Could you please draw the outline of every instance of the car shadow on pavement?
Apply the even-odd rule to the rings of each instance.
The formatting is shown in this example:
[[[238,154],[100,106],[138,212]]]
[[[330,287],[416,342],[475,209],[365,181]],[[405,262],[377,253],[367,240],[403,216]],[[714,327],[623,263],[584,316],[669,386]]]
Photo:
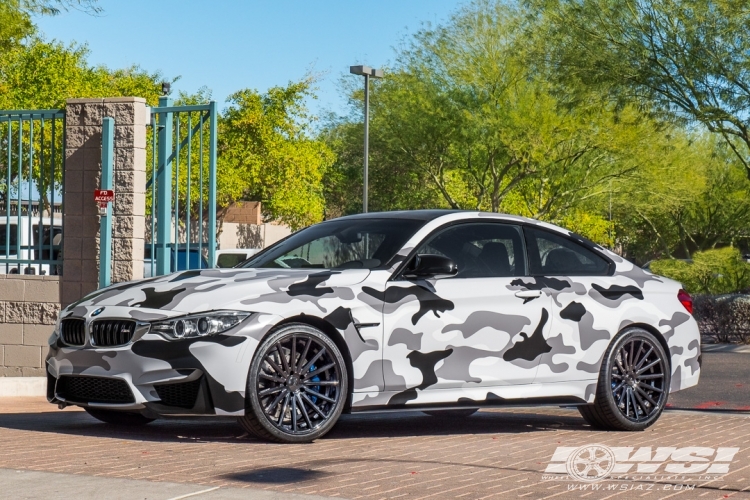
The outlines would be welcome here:
[[[468,417],[453,417],[429,416],[419,412],[390,412],[386,413],[343,415],[333,430],[322,439],[344,440],[365,438],[489,434],[512,434],[565,429],[572,430],[591,430],[575,410],[569,411],[555,410],[556,414],[512,411],[485,410]],[[135,427],[122,427],[102,423],[82,411],[63,410],[58,412],[0,414],[0,428],[84,436],[166,442],[223,442],[240,440],[255,441],[254,437],[248,436],[233,418],[221,417],[172,418],[156,420],[148,425]]]
[[[289,484],[322,479],[333,474],[321,471],[298,467],[265,467],[267,468],[256,469],[225,474],[221,476],[224,479],[247,483],[270,484]]]

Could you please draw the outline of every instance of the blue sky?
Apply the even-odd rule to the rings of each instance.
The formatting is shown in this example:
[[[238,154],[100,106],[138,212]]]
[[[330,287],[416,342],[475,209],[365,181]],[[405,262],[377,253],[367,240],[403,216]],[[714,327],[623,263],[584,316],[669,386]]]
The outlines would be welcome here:
[[[423,22],[438,23],[447,19],[462,3],[458,0],[266,0],[98,0],[104,11],[99,17],[74,11],[51,17],[36,18],[36,22],[46,37],[68,42],[86,43],[90,51],[90,62],[116,68],[137,64],[150,71],[160,70],[166,76],[182,76],[173,89],[193,92],[203,85],[212,90],[214,99],[223,104],[229,94],[243,88],[265,89],[300,79],[309,71],[322,75],[319,84],[319,99],[310,105],[312,112],[322,113],[327,110],[344,113],[346,101],[339,88],[340,78],[347,73],[350,65],[363,64],[379,67],[394,59],[394,49],[404,37],[418,30]]]

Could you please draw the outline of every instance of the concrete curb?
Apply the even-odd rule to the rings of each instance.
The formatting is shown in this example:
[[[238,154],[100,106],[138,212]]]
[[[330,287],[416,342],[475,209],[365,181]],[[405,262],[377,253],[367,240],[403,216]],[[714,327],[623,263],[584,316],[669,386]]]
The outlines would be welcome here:
[[[46,377],[0,377],[0,397],[44,397],[46,394]]]
[[[746,353],[750,353],[750,345],[724,344],[708,344],[706,345],[702,345],[701,348],[702,352],[707,352],[711,353],[718,352]]]

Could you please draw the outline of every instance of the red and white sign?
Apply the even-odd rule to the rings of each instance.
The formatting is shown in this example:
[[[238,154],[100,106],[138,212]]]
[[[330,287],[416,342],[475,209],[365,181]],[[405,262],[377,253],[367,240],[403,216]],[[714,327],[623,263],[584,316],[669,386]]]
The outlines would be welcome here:
[[[101,208],[106,208],[108,202],[115,202],[115,194],[114,190],[106,190],[98,189],[94,191],[94,201],[98,203]]]

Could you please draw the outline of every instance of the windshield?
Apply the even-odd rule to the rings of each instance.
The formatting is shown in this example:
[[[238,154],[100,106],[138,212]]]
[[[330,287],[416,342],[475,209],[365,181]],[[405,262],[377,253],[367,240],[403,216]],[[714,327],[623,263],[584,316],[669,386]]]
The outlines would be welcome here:
[[[385,266],[403,246],[406,241],[426,222],[419,220],[390,218],[386,219],[364,218],[329,221],[309,227],[294,234],[247,261],[240,267],[251,268],[295,268],[344,269],[373,269]]]

